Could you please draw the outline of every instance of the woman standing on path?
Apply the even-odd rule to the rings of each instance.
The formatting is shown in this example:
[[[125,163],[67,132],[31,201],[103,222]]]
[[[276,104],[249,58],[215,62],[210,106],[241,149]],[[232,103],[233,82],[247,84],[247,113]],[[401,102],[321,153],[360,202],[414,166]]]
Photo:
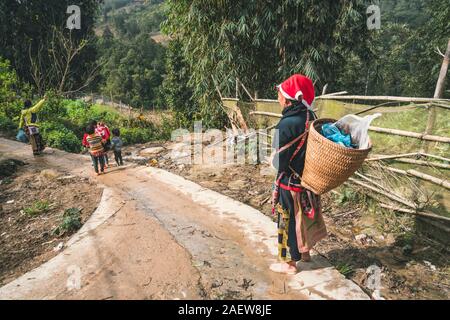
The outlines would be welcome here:
[[[39,131],[38,122],[37,112],[41,110],[46,100],[46,96],[37,103],[37,104],[32,107],[32,104],[30,100],[26,100],[22,111],[20,117],[19,129],[23,129],[27,136],[29,140],[32,147],[33,155],[39,155],[45,148],[45,146],[41,135]]]
[[[295,74],[278,86],[278,100],[282,108],[282,117],[276,128],[273,143],[274,152],[272,163],[277,170],[277,174],[273,194],[273,214],[278,213],[278,257],[281,262],[270,265],[270,269],[275,272],[291,274],[297,273],[296,261],[302,260],[306,262],[310,260],[310,251],[317,241],[325,237],[327,233],[323,218],[321,214],[320,197],[301,187],[300,181],[303,172],[306,150],[306,141],[309,125],[316,117],[310,106],[315,99],[314,87],[312,81],[303,75]]]

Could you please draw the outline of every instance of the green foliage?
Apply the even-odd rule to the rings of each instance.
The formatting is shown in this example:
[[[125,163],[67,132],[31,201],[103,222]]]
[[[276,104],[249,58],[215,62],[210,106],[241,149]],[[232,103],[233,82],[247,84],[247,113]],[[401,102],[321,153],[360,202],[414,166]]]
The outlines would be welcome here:
[[[360,56],[350,55],[343,65],[342,70],[338,75],[334,91],[346,90],[354,94],[432,97],[443,58],[435,53],[437,46],[445,51],[450,33],[450,11],[447,0],[434,0],[430,1],[420,0],[407,1],[387,0],[381,2],[381,10],[382,14],[381,29],[372,31],[369,35],[369,54]]]
[[[54,234],[60,236],[66,234],[71,234],[80,229],[82,225],[81,220],[81,210],[77,208],[70,208],[66,210],[65,211],[63,215],[61,224],[53,231]]]
[[[164,140],[169,140],[171,139],[172,131],[179,127],[174,120],[175,120],[176,117],[168,116],[164,114],[161,114],[160,117],[161,117],[161,121],[159,125],[155,127],[155,134],[157,139]]]
[[[155,127],[154,123],[143,120],[139,120],[121,115],[118,111],[110,107],[96,104],[92,105],[80,100],[73,100],[63,99],[54,93],[50,92],[47,95],[48,99],[41,110],[38,114],[40,131],[44,140],[48,146],[70,152],[78,153],[82,150],[81,140],[86,126],[91,120],[104,121],[111,129],[120,128],[124,144],[143,143],[155,139],[170,139],[170,130],[174,127],[168,117],[162,118],[163,126]],[[17,128],[17,123],[12,120],[17,118],[13,112],[10,118],[4,112],[0,112],[0,123],[2,130],[6,131],[13,135]]]
[[[189,67],[183,56],[181,51],[182,47],[181,42],[177,40],[174,40],[169,43],[166,56],[166,71],[167,73],[162,86],[163,97],[167,107],[174,112],[175,116],[174,118],[178,127],[188,127],[193,121],[198,119],[200,110],[198,103],[195,102],[193,98],[193,90],[188,83],[189,79]]]
[[[355,271],[352,265],[342,262],[337,264],[336,269],[343,275],[347,278],[351,277],[354,273]]]
[[[356,202],[359,200],[359,196],[352,188],[344,187],[343,187],[340,194],[339,195],[336,200],[337,203],[342,204],[349,202]]]
[[[40,121],[49,122],[60,122],[60,119],[66,118],[66,109],[63,103],[63,99],[57,94],[53,91],[49,91],[47,94],[47,100],[42,108],[38,114]]]
[[[367,31],[364,14],[366,8],[365,1],[360,0],[344,1],[329,0],[325,1],[258,1],[254,0],[244,1],[184,1],[168,0],[167,4],[168,10],[168,19],[164,25],[164,31],[174,39],[180,41],[180,51],[189,73],[188,81],[181,83],[183,88],[192,89],[194,100],[200,105],[195,110],[207,126],[221,124],[223,113],[219,106],[219,98],[215,88],[213,76],[224,95],[233,95],[236,76],[240,79],[251,92],[258,91],[260,97],[274,97],[275,93],[274,86],[292,73],[299,72],[306,74],[316,81],[319,88],[329,82],[333,82],[336,71],[350,53],[362,54],[367,46]],[[191,117],[192,110],[186,108],[187,119]]]
[[[46,212],[49,211],[50,207],[50,205],[48,201],[46,200],[38,200],[31,205],[33,206],[27,207],[23,209],[26,214],[30,216],[35,216]]]
[[[9,61],[4,59],[0,57],[0,127],[2,131],[6,131],[17,127],[18,123],[15,126],[14,121],[18,121],[19,116],[21,108],[21,103],[18,97],[21,93],[22,89],[15,71],[11,67]]]
[[[65,46],[56,39],[55,35],[63,35],[66,40],[70,38],[71,43],[76,47],[84,41],[94,36],[93,28],[101,0],[59,0],[37,1],[19,1],[7,0],[0,2],[0,35],[0,55],[10,60],[17,73],[19,79],[27,83],[32,83],[40,90],[39,95],[51,88],[58,89],[65,65],[60,63],[65,61]],[[75,55],[71,62],[70,74],[62,86],[61,91],[65,91],[82,86],[86,80],[86,75],[90,72],[95,61],[95,47],[88,43],[81,52]],[[69,16],[66,12],[69,5],[77,5],[81,8],[82,16],[81,29],[71,33],[65,26]]]
[[[141,33],[147,33],[158,32],[161,23],[165,18],[162,1],[148,1],[142,5],[133,6],[125,2],[132,2],[130,1],[121,1],[121,7],[128,5],[127,10],[108,10],[108,3],[105,3],[104,14],[104,23],[108,20],[112,20],[112,24],[115,30],[119,35],[121,37],[134,37]],[[110,15],[105,17],[105,13],[111,12]]]
[[[4,132],[8,133],[8,132],[12,134],[17,128],[17,124],[5,115],[1,113],[0,114],[0,130]]]
[[[0,185],[6,185],[11,184],[14,180],[12,178],[8,177],[6,178],[5,178],[1,180],[0,181]]]
[[[100,55],[99,60],[101,65],[99,90],[105,95],[116,101],[121,101],[134,107],[142,107],[146,109],[162,106],[159,89],[165,72],[164,57],[165,51],[163,47],[152,39],[149,34],[159,30],[159,24],[164,19],[162,5],[153,3],[132,7],[128,11],[121,10],[113,14],[111,21],[103,28],[104,32],[103,37],[99,39],[97,45]]]
[[[122,128],[121,131],[121,137],[123,141],[124,144],[143,143],[151,140],[154,138],[154,134],[151,129],[135,128]]]
[[[85,127],[89,121],[94,120],[99,121],[103,121],[110,126],[119,126],[122,124],[123,118],[118,112],[111,108],[106,106],[96,104],[92,105],[89,104],[80,100],[65,100],[64,102],[68,120],[79,127]]]
[[[2,103],[12,100],[16,96],[14,89],[18,82],[17,76],[14,70],[11,69],[9,61],[4,59],[0,57],[0,95]]]
[[[81,147],[80,140],[74,133],[65,127],[61,126],[56,129],[52,130],[45,130],[42,135],[44,139],[49,146],[70,152],[74,152],[76,153],[81,151]]]
[[[108,12],[110,11],[119,9],[131,3],[134,0],[105,0],[102,9],[102,11],[107,13]]]

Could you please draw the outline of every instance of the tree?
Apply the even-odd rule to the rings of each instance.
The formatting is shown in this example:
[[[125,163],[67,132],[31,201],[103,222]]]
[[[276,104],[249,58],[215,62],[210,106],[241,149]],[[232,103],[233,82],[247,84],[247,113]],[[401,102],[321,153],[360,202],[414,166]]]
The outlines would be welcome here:
[[[350,55],[344,63],[342,69],[337,78],[336,91],[345,90],[357,94],[432,97],[442,61],[442,57],[437,52],[437,48],[445,50],[450,34],[450,9],[446,0],[434,0],[426,1],[422,0],[402,1],[387,0],[382,2],[382,21],[381,30],[373,30],[369,36],[369,55]]]
[[[193,99],[193,89],[188,85],[190,70],[189,72],[189,67],[181,53],[181,44],[178,40],[174,40],[169,43],[166,56],[166,75],[162,87],[162,92],[164,101],[167,107],[175,112],[175,120],[178,127],[185,127],[198,118],[198,106]]]
[[[102,67],[100,72],[102,79],[100,90],[108,96],[112,95],[114,100],[120,100],[135,107],[139,107],[150,108],[155,106],[164,72],[164,48],[156,43],[147,34],[141,34],[129,41],[122,39],[104,39],[99,44],[99,48],[101,56],[100,61]]]
[[[45,81],[39,80],[39,84],[46,83],[46,87],[38,88],[41,93],[50,87],[56,88],[60,91],[70,91],[84,85],[89,72],[94,66],[96,56],[94,44],[88,41],[94,36],[93,28],[101,0],[53,0],[43,1],[31,0],[25,1],[5,0],[0,2],[0,20],[9,22],[0,24],[0,55],[11,61],[13,67],[22,81],[29,83],[35,83],[37,75],[33,72],[38,62],[40,75]],[[64,76],[65,65],[61,73],[53,72],[47,73],[47,69],[55,71],[55,55],[62,53],[51,51],[55,49],[60,50],[59,44],[64,45],[69,40],[72,48],[78,48],[83,50],[77,50],[77,54],[70,59],[70,67]],[[67,20],[69,16],[66,12],[68,5],[78,5],[81,10],[81,29],[71,31],[65,28]],[[58,35],[57,40],[54,35]],[[64,50],[62,54],[68,51]],[[63,85],[60,89],[61,82]]]
[[[165,49],[151,38],[150,31],[156,30],[162,19],[160,4],[153,2],[111,14],[110,23],[105,26],[102,38],[97,39],[97,47],[99,54],[99,61],[101,65],[99,89],[104,95],[111,96],[115,100],[120,100],[135,107],[151,108],[157,106],[162,108],[160,88],[165,70],[164,60],[165,54]],[[120,1],[115,3],[122,5],[126,2]]]
[[[181,51],[191,73],[188,85],[192,88],[194,98],[199,104],[199,112],[207,123],[221,117],[213,77],[218,82],[224,93],[230,94],[238,76],[251,92],[258,91],[260,97],[269,97],[274,95],[274,85],[293,73],[300,72],[312,77],[318,88],[326,84],[334,82],[336,73],[342,63],[350,53],[360,54],[367,46],[367,30],[365,22],[365,1],[314,1],[292,0],[279,2],[275,1],[238,1],[222,0],[206,1],[168,0],[167,4],[168,8],[168,19],[164,26],[165,32],[181,43]]]

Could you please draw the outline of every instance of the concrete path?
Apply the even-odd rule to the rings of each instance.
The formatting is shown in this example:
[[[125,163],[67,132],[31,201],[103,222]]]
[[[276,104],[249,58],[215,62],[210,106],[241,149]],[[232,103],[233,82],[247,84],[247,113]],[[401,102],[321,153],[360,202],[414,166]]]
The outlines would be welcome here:
[[[323,258],[314,254],[311,263],[299,263],[301,272],[294,276],[279,275],[268,271],[268,267],[276,258],[276,225],[259,211],[223,195],[200,186],[183,178],[163,170],[137,166],[110,169],[107,175],[96,178],[104,187],[102,199],[97,210],[79,232],[74,235],[60,254],[46,263],[8,284],[0,288],[0,299],[249,299],[370,299],[356,284],[344,277]],[[38,164],[43,168],[54,168],[80,175],[92,175],[88,158],[51,149],[42,157],[32,158],[29,146],[0,138],[0,152],[2,156],[14,157]]]

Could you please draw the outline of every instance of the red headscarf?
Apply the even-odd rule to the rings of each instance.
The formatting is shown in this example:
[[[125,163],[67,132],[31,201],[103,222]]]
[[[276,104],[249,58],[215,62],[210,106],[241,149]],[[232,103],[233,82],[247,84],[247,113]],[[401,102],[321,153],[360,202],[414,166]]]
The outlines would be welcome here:
[[[312,80],[305,76],[300,74],[294,74],[282,83],[277,86],[283,96],[289,100],[300,101],[307,107],[310,108],[315,98],[315,94],[314,87]]]

